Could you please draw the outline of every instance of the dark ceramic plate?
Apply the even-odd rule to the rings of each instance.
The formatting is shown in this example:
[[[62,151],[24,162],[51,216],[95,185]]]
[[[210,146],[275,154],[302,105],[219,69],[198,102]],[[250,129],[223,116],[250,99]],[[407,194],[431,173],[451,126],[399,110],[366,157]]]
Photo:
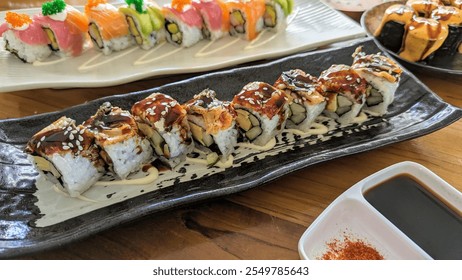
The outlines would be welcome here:
[[[363,45],[366,52],[373,53],[381,51],[372,39],[364,39],[342,48],[295,55],[262,65],[241,68],[200,76],[180,82],[149,90],[110,97],[94,101],[58,112],[12,120],[0,120],[0,256],[5,258],[36,251],[70,242],[148,214],[182,205],[239,192],[267,182],[299,169],[321,162],[418,137],[442,128],[462,117],[462,111],[444,102],[411,74],[404,71],[395,99],[387,115],[382,118],[370,118],[362,124],[335,128],[322,136],[312,136],[307,138],[291,137],[286,133],[279,137],[275,148],[268,152],[254,152],[247,158],[224,170],[214,169],[197,176],[188,173],[187,169],[179,171],[169,187],[149,191],[143,187],[136,196],[120,198],[117,202],[108,205],[47,226],[38,224],[49,215],[41,210],[39,173],[22,151],[26,142],[36,132],[62,115],[74,118],[79,122],[92,115],[105,100],[123,108],[130,108],[133,103],[156,91],[168,93],[182,102],[206,87],[216,90],[222,99],[229,100],[248,82],[258,80],[273,83],[281,72],[289,69],[300,68],[314,75],[334,64],[352,64],[351,55],[358,45]],[[64,212],[64,208],[56,207],[52,214]],[[162,184],[168,181],[160,178]],[[113,193],[106,198],[113,198]]]
[[[389,50],[378,41],[373,35],[381,23],[385,10],[392,5],[397,4],[403,4],[407,1],[393,1],[377,5],[363,13],[361,20],[361,24],[368,35],[374,38],[379,47],[390,54],[404,66],[412,71],[422,73],[429,73],[444,77],[452,77],[458,79],[462,79],[462,54],[458,53],[454,56],[450,57],[438,57],[433,60],[430,65],[425,62],[412,62],[401,58],[399,55],[394,52]]]

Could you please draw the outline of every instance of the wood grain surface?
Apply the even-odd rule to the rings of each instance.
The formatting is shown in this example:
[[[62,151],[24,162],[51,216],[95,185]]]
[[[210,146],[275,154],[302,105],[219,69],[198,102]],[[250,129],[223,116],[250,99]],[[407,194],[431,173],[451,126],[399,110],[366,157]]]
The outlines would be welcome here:
[[[297,243],[302,234],[320,213],[339,195],[361,179],[392,164],[404,161],[412,161],[422,164],[462,192],[462,119],[451,125],[424,137],[329,161],[292,173],[272,182],[244,192],[151,215],[54,249],[21,257],[21,259],[298,259]],[[0,93],[0,119],[15,118],[59,110],[105,96],[147,89],[174,81],[183,79],[193,75],[177,75],[169,77],[153,78],[113,87],[97,88],[45,89]],[[453,105],[462,107],[462,82],[424,74],[417,74],[420,79],[444,100]],[[0,10],[6,10],[39,6],[43,1],[16,0],[12,1],[0,1]],[[77,5],[87,2],[75,0],[66,2]]]

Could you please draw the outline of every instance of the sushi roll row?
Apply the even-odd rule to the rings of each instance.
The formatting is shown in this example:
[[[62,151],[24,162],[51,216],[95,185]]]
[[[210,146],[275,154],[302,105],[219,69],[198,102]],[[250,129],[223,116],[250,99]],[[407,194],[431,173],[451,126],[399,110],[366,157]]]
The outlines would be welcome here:
[[[229,34],[252,40],[265,28],[277,31],[285,28],[286,18],[293,10],[293,0],[175,0],[161,7],[151,0],[125,0],[126,4],[117,8],[103,0],[88,0],[82,13],[62,0],[53,0],[43,4],[40,14],[31,17],[27,15],[10,12],[6,13],[5,22],[0,27],[0,36],[4,37],[5,48],[25,62],[31,63],[35,61],[43,60],[53,53],[62,56],[77,56],[83,53],[86,46],[88,33],[95,49],[99,50],[106,55],[122,50],[134,45],[146,50],[150,49],[160,42],[167,41],[176,46],[189,47],[204,39],[216,40]]]
[[[365,54],[359,47],[353,55],[353,65],[333,65],[316,77],[297,69],[283,72],[274,84],[258,81],[248,83],[228,101],[220,100],[212,89],[204,89],[182,104],[167,94],[156,92],[133,104],[129,112],[104,102],[95,114],[78,126],[71,118],[62,117],[34,135],[26,147],[26,152],[33,155],[38,167],[58,180],[73,198],[81,194],[108,172],[120,179],[126,179],[130,174],[138,171],[146,164],[158,159],[171,170],[187,159],[187,155],[198,150],[205,154],[207,165],[212,166],[220,162],[231,162],[238,142],[246,142],[262,148],[269,146],[272,140],[285,129],[295,129],[306,133],[310,131],[316,118],[322,114],[343,124],[352,123],[362,109],[376,116],[385,115],[397,88],[402,70],[395,62],[380,54]]]

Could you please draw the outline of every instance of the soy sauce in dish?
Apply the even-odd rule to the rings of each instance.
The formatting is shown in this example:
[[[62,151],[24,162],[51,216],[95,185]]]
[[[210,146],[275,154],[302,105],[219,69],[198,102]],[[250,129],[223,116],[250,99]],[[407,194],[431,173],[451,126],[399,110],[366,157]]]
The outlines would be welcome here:
[[[365,199],[383,215],[434,259],[462,259],[462,217],[459,210],[458,213],[449,207],[429,191],[428,187],[421,183],[416,179],[407,174],[401,174],[390,179],[366,191],[364,194]]]

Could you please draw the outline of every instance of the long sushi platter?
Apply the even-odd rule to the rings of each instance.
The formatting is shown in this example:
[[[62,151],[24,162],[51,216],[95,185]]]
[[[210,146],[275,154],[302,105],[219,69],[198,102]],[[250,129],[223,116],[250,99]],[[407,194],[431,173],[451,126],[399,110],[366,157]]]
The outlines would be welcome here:
[[[325,44],[362,37],[366,34],[359,25],[344,15],[316,0],[265,1],[261,0],[247,1],[157,1],[127,0],[126,4],[115,6],[109,4],[104,0],[89,0],[85,7],[73,7],[60,0],[43,3],[42,8],[0,12],[0,73],[0,92],[39,88],[94,87],[116,85],[159,75],[208,71],[252,61],[278,57],[302,51],[308,51]]]
[[[424,135],[446,126],[462,117],[462,111],[444,102],[413,76],[387,57],[379,54],[380,50],[372,39],[364,39],[346,47],[295,55],[264,64],[203,75],[184,81],[141,92],[104,98],[58,112],[16,120],[0,120],[0,157],[2,161],[0,187],[4,200],[9,202],[0,213],[0,220],[7,222],[11,231],[2,231],[0,245],[4,257],[51,247],[68,242],[151,213],[190,203],[243,191],[310,165]]]

